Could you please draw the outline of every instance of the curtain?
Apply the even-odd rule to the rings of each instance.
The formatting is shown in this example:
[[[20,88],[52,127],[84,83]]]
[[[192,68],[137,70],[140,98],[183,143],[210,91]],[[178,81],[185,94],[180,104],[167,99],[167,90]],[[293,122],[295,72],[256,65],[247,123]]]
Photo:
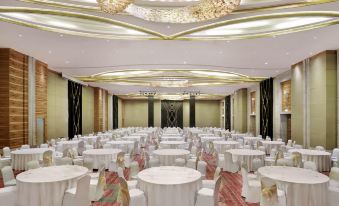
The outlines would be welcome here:
[[[74,136],[82,133],[82,85],[71,81],[68,81],[68,117],[68,135],[71,140]]]
[[[272,138],[273,138],[273,78],[270,78],[261,82],[260,83],[260,129],[260,133],[264,139],[268,136]]]
[[[112,103],[113,121],[113,129],[117,129],[119,127],[118,124],[118,117],[119,119],[118,114],[118,96],[114,95],[112,96],[113,100]]]
[[[154,127],[154,97],[152,96],[148,96],[148,127]]]
[[[225,97],[225,118],[224,116],[225,120],[225,129],[231,130],[231,96],[229,95]]]
[[[190,96],[189,103],[189,115],[190,127],[195,127],[195,96]]]

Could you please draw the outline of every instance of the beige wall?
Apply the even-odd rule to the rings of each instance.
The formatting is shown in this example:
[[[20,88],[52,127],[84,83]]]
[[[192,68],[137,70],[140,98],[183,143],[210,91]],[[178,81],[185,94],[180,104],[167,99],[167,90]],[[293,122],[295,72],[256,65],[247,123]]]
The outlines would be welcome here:
[[[220,101],[218,100],[196,100],[195,108],[196,122],[196,127],[220,127]],[[184,115],[186,116],[185,112]]]
[[[260,133],[260,90],[259,83],[258,83],[253,86],[248,88],[247,89],[247,131],[250,132],[252,128],[253,135],[259,135]],[[253,114],[251,114],[251,92],[256,92],[255,101],[255,108],[256,112],[253,116]],[[255,131],[254,133],[253,131],[253,129]]]
[[[161,101],[159,100],[154,100],[154,127],[161,127]]]
[[[183,127],[189,127],[190,123],[189,113],[190,114],[189,100],[184,100],[183,103]]]
[[[124,122],[123,127],[129,127],[136,126],[147,127],[148,125],[148,101],[146,100],[123,100],[123,116]]]
[[[59,75],[53,72],[48,72],[48,91],[47,98],[48,96],[47,107],[48,107],[47,114],[47,123],[48,121],[47,130],[47,139],[62,137],[68,137],[68,81],[64,79]]]
[[[112,130],[113,128],[113,110],[112,99],[112,95],[110,94],[107,95],[108,101],[107,100],[108,106],[108,130]]]
[[[94,89],[91,87],[82,87],[82,134],[86,135],[94,132]]]
[[[241,90],[237,90],[234,94],[233,114],[234,116],[234,130],[237,132],[243,133],[247,132],[247,89],[239,89]]]

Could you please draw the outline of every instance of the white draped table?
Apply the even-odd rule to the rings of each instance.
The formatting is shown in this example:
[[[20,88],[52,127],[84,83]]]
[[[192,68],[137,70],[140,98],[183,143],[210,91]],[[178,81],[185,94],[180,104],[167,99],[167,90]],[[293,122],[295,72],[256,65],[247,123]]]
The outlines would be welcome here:
[[[227,145],[229,145],[230,149],[237,149],[239,146],[239,142],[235,141],[213,141],[214,146],[215,148],[218,152],[219,153],[224,153],[226,150]]]
[[[166,147],[167,145],[172,149],[177,149],[184,148],[186,144],[186,142],[184,141],[162,141],[161,140],[160,145]]]
[[[277,181],[278,188],[284,190],[286,195],[287,202],[287,206],[307,205],[308,206],[324,206],[326,205],[328,186],[329,179],[327,176],[317,172],[301,168],[292,167],[274,166],[266,166],[258,169],[259,177],[266,177],[271,179]]]
[[[106,143],[112,145],[112,148],[117,148],[122,150],[122,151],[126,153],[130,151],[132,148],[133,150],[134,142],[135,141],[110,141]]]
[[[259,150],[241,149],[232,149],[227,151],[232,154],[233,163],[234,162],[240,162],[240,163],[244,162],[248,165],[247,166],[248,171],[253,171],[252,165],[252,161],[254,158],[258,158],[262,160],[263,163],[265,159],[265,152]]]
[[[190,168],[169,166],[162,167],[155,167],[144,170],[138,173],[138,187],[145,192],[148,202],[148,206],[194,206],[195,202],[195,198],[196,192],[200,189],[202,184],[200,172],[197,171]]]
[[[175,159],[180,158],[182,158],[186,160],[188,159],[190,153],[188,150],[178,149],[161,149],[153,151],[153,154],[159,158],[161,167],[162,166],[171,166],[175,164]]]
[[[162,136],[161,139],[163,141],[183,141],[184,139],[184,137],[176,135],[177,136]]]
[[[331,153],[324,151],[313,150],[307,149],[291,149],[287,151],[291,154],[293,152],[300,152],[304,161],[312,161],[316,163],[318,171],[322,172],[325,171],[330,171],[331,163]]]
[[[261,141],[263,139],[260,137],[243,137],[245,142],[244,143],[248,142],[248,144],[249,142],[251,146],[252,145],[256,144],[257,141]],[[237,135],[239,135],[238,133]]]
[[[220,141],[225,139],[223,137],[215,136],[203,136],[201,137],[200,137],[202,142],[209,141]]]
[[[136,142],[134,141],[140,142],[140,140],[142,136],[139,136],[136,135],[132,136],[128,136],[122,137],[123,140],[128,141],[133,141]]]
[[[63,152],[65,149],[69,148],[73,149],[71,148],[78,148],[78,146],[79,140],[72,140],[68,141],[61,141],[56,144],[60,145],[60,146],[61,151],[59,152]]]
[[[26,163],[33,160],[41,160],[45,151],[52,150],[48,148],[31,148],[29,149],[25,149],[12,151],[11,154],[12,164],[12,168],[15,170],[26,170]]]
[[[93,168],[95,169],[99,169],[100,165],[100,164],[104,163],[106,169],[109,168],[109,164],[111,161],[116,159],[118,153],[122,151],[121,149],[90,149],[92,150],[87,150],[83,152],[83,158],[86,159],[92,159],[93,161]]]
[[[19,206],[62,206],[62,202],[65,191],[70,188],[75,187],[78,179],[83,176],[89,171],[86,167],[66,165],[64,166],[57,166],[45,167],[31,170],[21,173],[16,177],[17,181],[17,198]]]
[[[285,144],[284,142],[280,141],[261,141],[264,147],[265,147],[266,153],[266,154],[270,154],[272,148],[274,148],[279,149],[280,147],[281,146]]]
[[[92,143],[96,142],[97,138],[97,136],[83,136],[79,138],[81,139],[79,140],[82,140],[88,143]]]

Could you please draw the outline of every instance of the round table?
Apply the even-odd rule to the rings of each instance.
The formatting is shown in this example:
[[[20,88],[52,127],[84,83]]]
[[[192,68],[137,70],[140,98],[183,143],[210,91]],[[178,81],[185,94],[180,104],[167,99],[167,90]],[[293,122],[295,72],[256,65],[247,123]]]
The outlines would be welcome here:
[[[76,140],[72,141],[61,141],[56,144],[60,145],[61,151],[59,152],[63,152],[65,149],[69,148],[73,149],[71,148],[78,148],[78,146],[79,140]]]
[[[243,137],[245,142],[243,143],[248,142],[251,144],[249,145],[253,145],[257,143],[255,142],[262,140],[262,138],[260,137]]]
[[[281,147],[279,146],[285,145],[285,143],[281,141],[261,141],[261,142],[265,148],[266,154],[270,154],[272,148],[274,148],[278,149]]]
[[[213,141],[214,146],[215,148],[218,152],[219,153],[224,153],[226,150],[227,145],[229,145],[230,149],[237,149],[239,146],[239,142],[235,141]]]
[[[330,171],[331,163],[331,153],[324,151],[313,150],[307,149],[291,149],[287,151],[291,154],[293,152],[300,152],[304,161],[312,161],[316,163],[318,171],[322,172],[325,171]]]
[[[97,136],[84,136],[79,138],[81,139],[79,140],[82,140],[86,142],[89,142],[89,139],[92,143],[96,142]]]
[[[93,159],[93,168],[95,169],[99,169],[101,163],[105,163],[105,167],[106,169],[109,168],[109,164],[111,161],[116,159],[118,153],[122,151],[121,149],[90,149],[92,150],[87,150],[83,152],[83,157],[84,159],[88,158],[89,159]]]
[[[128,153],[132,148],[133,150],[134,145],[134,141],[110,141],[106,143],[112,145],[112,148],[116,148],[121,149],[123,152]]]
[[[271,179],[277,181],[278,188],[284,190],[286,195],[287,202],[287,206],[305,205],[310,206],[315,206],[326,205],[328,186],[329,179],[327,176],[317,172],[301,168],[292,167],[274,166],[266,166],[258,169],[259,177],[266,177]]]
[[[83,176],[87,174],[88,170],[87,168],[79,166],[63,165],[65,166],[58,166],[44,167],[27,171],[19,174],[16,178],[17,182],[17,198],[19,206],[62,206],[63,197],[66,190],[75,187],[78,179]]]
[[[133,142],[137,141],[140,142],[140,140],[142,136],[126,136],[121,138],[126,141],[135,141]]]
[[[200,137],[202,142],[209,141],[220,141],[225,139],[223,137],[215,136],[203,136],[201,137]]]
[[[161,167],[155,167],[144,170],[138,173],[138,185],[141,190],[144,191],[148,201],[148,206],[194,206],[195,202],[195,198],[196,192],[200,189],[202,184],[200,172],[197,171],[190,168],[182,167],[166,166]]]
[[[161,139],[163,141],[183,141],[184,139],[184,137],[176,135],[177,136],[162,136]]]
[[[259,150],[241,149],[232,149],[227,151],[232,154],[232,155],[233,162],[240,162],[240,163],[244,162],[246,163],[248,168],[246,169],[249,171],[253,171],[252,165],[252,161],[254,158],[258,158],[262,160],[263,164],[266,156],[265,152]]]
[[[165,147],[168,146],[172,149],[177,149],[184,148],[186,144],[186,142],[184,141],[162,141],[161,140],[160,145]]]
[[[191,151],[180,149],[161,149],[153,151],[153,154],[159,158],[161,167],[162,166],[171,166],[175,164],[175,159],[180,158],[182,158],[186,160],[188,159],[190,152]]]
[[[26,170],[26,163],[33,160],[37,160],[38,161],[42,159],[43,158],[43,154],[45,151],[52,150],[48,148],[29,148],[31,149],[16,150],[11,152],[12,166],[13,169],[16,170]]]

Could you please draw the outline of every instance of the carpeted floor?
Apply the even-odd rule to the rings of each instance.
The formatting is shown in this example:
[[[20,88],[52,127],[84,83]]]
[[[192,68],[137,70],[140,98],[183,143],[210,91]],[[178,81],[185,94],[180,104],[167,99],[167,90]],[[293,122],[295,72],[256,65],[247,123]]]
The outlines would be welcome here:
[[[241,175],[237,173],[233,174],[231,173],[223,172],[222,174],[226,180],[226,184],[224,186],[225,189],[222,192],[221,198],[224,203],[220,203],[219,206],[259,206],[259,204],[247,204],[241,196],[241,190],[242,180]],[[3,181],[1,177],[0,179],[0,188],[4,187],[3,186]],[[19,174],[22,171],[15,171],[15,175]]]

